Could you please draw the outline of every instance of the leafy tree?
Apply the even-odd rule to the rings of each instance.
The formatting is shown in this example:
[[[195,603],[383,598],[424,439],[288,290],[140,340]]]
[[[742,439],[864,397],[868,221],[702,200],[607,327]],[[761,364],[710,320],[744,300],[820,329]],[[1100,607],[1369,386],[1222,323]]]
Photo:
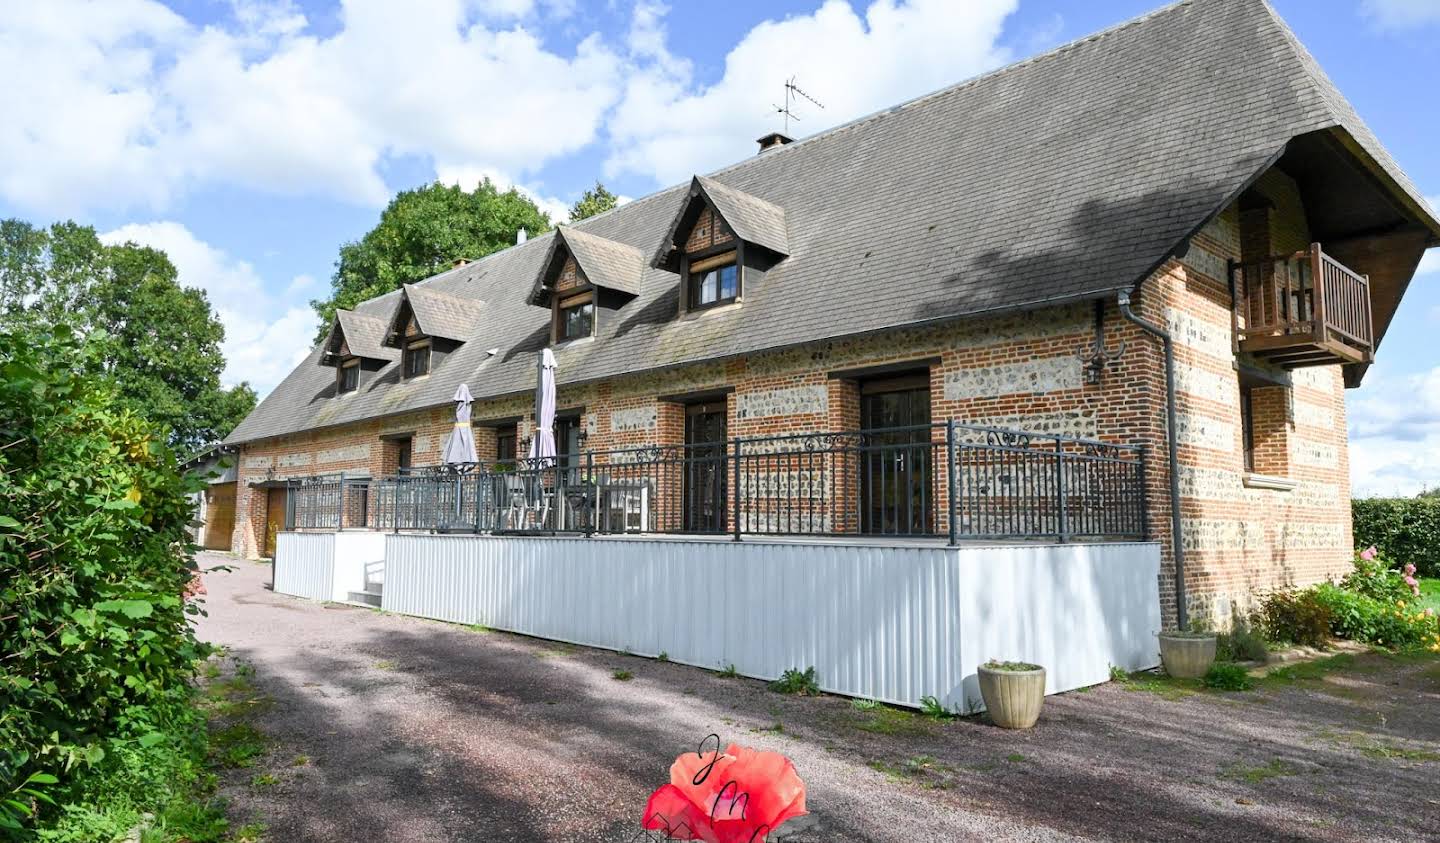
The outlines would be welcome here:
[[[382,213],[378,224],[359,240],[342,245],[328,298],[310,302],[320,319],[317,341],[328,330],[337,309],[350,309],[362,302],[448,269],[457,258],[478,259],[514,244],[520,228],[532,235],[550,230],[551,220],[528,198],[513,189],[502,192],[486,178],[469,193],[456,185],[432,184],[399,193]]]
[[[225,436],[255,406],[255,393],[245,382],[228,390],[221,386],[223,328],[202,291],[180,286],[175,268],[162,251],[134,244],[104,245],[91,227],[65,222],[42,229],[14,219],[0,221],[0,327],[35,332],[66,324],[87,340],[93,352],[87,359],[95,374],[106,376],[114,385],[120,402],[148,421],[168,429],[171,445],[188,451]]]
[[[618,203],[618,197],[609,191],[603,184],[597,181],[593,189],[587,189],[571,208],[569,213],[570,221],[575,222],[614,209]]]

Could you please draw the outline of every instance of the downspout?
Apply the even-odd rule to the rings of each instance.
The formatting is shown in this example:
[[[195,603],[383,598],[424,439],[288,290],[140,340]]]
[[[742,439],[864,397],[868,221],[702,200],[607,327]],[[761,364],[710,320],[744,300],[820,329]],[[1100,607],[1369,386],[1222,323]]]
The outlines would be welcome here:
[[[1168,462],[1169,469],[1172,546],[1176,592],[1178,628],[1183,631],[1188,629],[1188,614],[1186,602],[1185,572],[1178,470],[1177,418],[1173,340],[1169,332],[1135,314],[1130,307],[1130,295],[1128,291],[1120,291],[1117,295],[1117,303],[1122,315],[1129,321],[1162,341],[1165,361]]]

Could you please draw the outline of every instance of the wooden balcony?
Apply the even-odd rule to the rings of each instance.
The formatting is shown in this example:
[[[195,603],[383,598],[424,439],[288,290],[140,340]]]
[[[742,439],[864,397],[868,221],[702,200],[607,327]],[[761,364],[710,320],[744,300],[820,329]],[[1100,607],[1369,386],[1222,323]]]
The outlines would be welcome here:
[[[1286,368],[1372,362],[1374,342],[1368,277],[1356,273],[1324,253],[1320,244],[1313,244],[1308,250],[1230,266],[1234,300],[1232,317],[1237,349]]]

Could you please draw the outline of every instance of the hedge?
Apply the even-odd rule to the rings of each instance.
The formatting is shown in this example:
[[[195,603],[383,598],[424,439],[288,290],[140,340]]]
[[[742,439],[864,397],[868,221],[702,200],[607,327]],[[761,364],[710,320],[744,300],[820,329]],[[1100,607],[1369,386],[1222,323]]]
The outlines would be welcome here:
[[[163,432],[119,406],[105,380],[80,374],[92,351],[64,327],[48,331],[0,330],[0,837],[29,837],[26,827],[50,821],[68,805],[93,801],[98,795],[86,791],[93,773],[145,750],[160,750],[193,734],[194,717],[188,706],[195,659],[203,653],[188,622],[197,608],[181,598],[194,569],[185,528],[192,512],[186,495],[199,487],[179,474]]]
[[[1440,577],[1440,499],[1432,497],[1412,498],[1374,498],[1353,500],[1354,539],[1357,547],[1362,549],[1372,545],[1381,549],[1387,557],[1398,564],[1413,563],[1422,576]]]

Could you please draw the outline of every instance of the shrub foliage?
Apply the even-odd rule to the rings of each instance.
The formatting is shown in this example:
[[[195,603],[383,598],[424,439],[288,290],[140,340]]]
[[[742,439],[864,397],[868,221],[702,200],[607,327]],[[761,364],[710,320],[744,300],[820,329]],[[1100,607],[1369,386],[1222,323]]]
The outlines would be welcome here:
[[[14,834],[54,801],[62,805],[82,798],[74,791],[108,758],[117,759],[175,741],[175,726],[191,718],[188,685],[199,650],[186,615],[198,611],[181,596],[194,571],[184,529],[191,512],[186,496],[195,487],[179,475],[162,433],[121,406],[102,379],[84,375],[90,352],[63,327],[49,333],[0,331],[0,826]]]
[[[1413,563],[1423,576],[1440,577],[1440,497],[1418,497],[1414,498],[1382,498],[1360,499],[1352,501],[1355,543],[1359,547],[1376,546],[1384,549],[1389,557],[1403,563]]]

